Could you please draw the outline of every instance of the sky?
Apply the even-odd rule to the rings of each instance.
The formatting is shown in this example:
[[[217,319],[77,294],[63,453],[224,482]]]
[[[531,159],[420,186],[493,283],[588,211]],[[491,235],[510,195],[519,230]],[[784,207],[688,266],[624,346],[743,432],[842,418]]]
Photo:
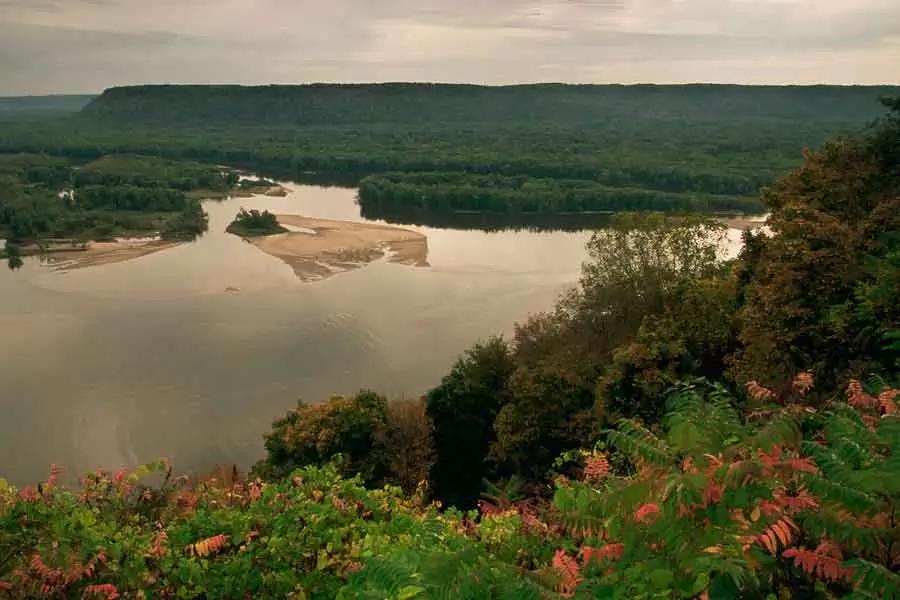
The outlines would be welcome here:
[[[708,82],[764,84],[863,84],[900,83],[900,0],[0,0],[0,95],[100,92],[111,86],[150,83],[280,83],[418,81],[499,84],[539,82],[622,83],[652,82],[659,83]]]

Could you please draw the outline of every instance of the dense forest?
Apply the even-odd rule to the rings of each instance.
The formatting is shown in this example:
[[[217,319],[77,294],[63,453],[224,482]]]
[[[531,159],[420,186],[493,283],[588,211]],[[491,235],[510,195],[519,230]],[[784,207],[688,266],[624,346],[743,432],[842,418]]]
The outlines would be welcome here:
[[[365,177],[359,184],[359,198],[361,207],[368,215],[377,215],[395,208],[444,212],[472,211],[492,213],[578,213],[651,210],[659,211],[712,213],[726,211],[757,213],[763,209],[756,197],[722,196],[697,193],[678,193],[603,184],[588,180],[548,179],[455,173],[395,173]]]
[[[542,85],[499,87],[412,84],[239,87],[235,86],[147,86],[110,89],[70,118],[0,120],[0,152],[49,154],[86,162],[106,155],[132,153],[242,167],[275,176],[354,185],[365,176],[391,174],[392,184],[401,173],[445,174],[444,191],[457,197],[468,193],[470,185],[484,183],[459,174],[562,181],[558,184],[533,181],[533,187],[550,186],[553,199],[541,200],[540,206],[574,203],[555,187],[593,187],[598,197],[587,204],[625,209],[640,203],[660,209],[709,204],[737,211],[753,209],[759,190],[800,163],[803,147],[818,148],[826,138],[856,131],[878,116],[877,98],[899,92],[891,87],[593,86]],[[377,211],[407,212],[408,189],[379,180],[381,191]],[[413,177],[403,182],[419,188],[421,181]],[[522,199],[508,197],[501,204]]]
[[[594,233],[579,283],[552,310],[519,324],[512,339],[493,338],[476,344],[421,401],[391,401],[372,391],[301,405],[275,422],[265,439],[266,457],[247,476],[230,469],[201,478],[176,478],[165,461],[132,471],[90,473],[73,491],[63,487],[57,467],[40,486],[15,489],[0,482],[0,593],[10,597],[351,598],[485,598],[871,599],[900,597],[900,304],[900,100],[885,102],[890,112],[862,134],[830,141],[762,193],[769,230],[746,233],[744,250],[736,260],[724,261],[719,251],[723,227],[703,217],[654,213],[615,214],[609,228]]]
[[[796,120],[866,119],[878,116],[871,99],[897,93],[894,87],[685,85],[573,85],[557,84],[492,86],[406,83],[380,84],[321,84],[290,86],[139,86],[111,88],[89,103],[83,113],[89,117],[117,122],[192,125],[211,123],[264,122],[289,125],[324,125],[376,123],[486,122],[492,124],[509,122],[562,123],[580,124],[613,120],[658,119],[713,121],[750,118]]]
[[[174,162],[154,157],[127,155],[108,156],[81,165],[64,158],[26,154],[0,155],[0,235],[17,244],[35,244],[47,238],[103,239],[114,236],[159,234],[167,238],[190,238],[206,230],[206,217],[196,197],[228,192],[237,185],[239,177],[236,172],[189,162]]]

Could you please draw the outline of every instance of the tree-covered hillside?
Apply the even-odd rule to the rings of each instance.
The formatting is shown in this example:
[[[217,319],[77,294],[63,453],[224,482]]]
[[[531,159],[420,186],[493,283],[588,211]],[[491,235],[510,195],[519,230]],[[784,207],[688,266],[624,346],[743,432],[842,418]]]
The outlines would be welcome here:
[[[878,116],[878,98],[899,91],[889,87],[767,87],[708,85],[656,86],[530,85],[498,87],[420,84],[320,85],[298,86],[144,86],[109,89],[73,118],[0,122],[0,152],[47,153],[85,160],[120,153],[146,154],[250,168],[282,177],[354,184],[367,175],[395,175],[367,182],[366,201],[378,194],[378,203],[367,202],[368,213],[378,216],[425,208],[435,217],[432,204],[456,204],[469,211],[500,204],[506,213],[527,212],[536,201],[542,212],[640,208],[748,211],[759,205],[746,199],[800,162],[803,148],[820,146],[827,138],[857,131]],[[531,179],[535,194],[503,194],[487,179],[475,180],[462,175],[491,175]],[[456,199],[436,198],[430,189],[425,207],[404,199],[423,191],[421,178],[396,179],[409,173],[441,178],[441,193]],[[475,201],[470,191],[487,183],[492,202]],[[577,200],[559,187],[580,189]]]
[[[382,84],[317,84],[297,86],[143,86],[110,88],[84,108],[84,115],[94,118],[135,123],[198,125],[239,122],[293,125],[323,125],[377,123],[487,122],[492,123],[588,123],[637,119],[679,119],[705,121],[748,119],[799,120],[864,120],[878,116],[871,100],[898,92],[892,87],[683,85],[571,85],[555,84],[498,86],[404,83]]]
[[[367,201],[377,186],[378,203],[368,202],[367,213],[377,216],[429,209],[422,222],[452,222],[429,205],[447,203],[429,191],[426,207],[406,200],[424,190],[422,178],[396,179],[410,173],[441,178],[441,193],[466,210],[482,210],[470,190],[488,182],[463,176],[486,175],[536,180],[531,183],[543,212],[579,210],[626,210],[631,208],[753,210],[746,199],[801,162],[803,148],[818,148],[827,138],[857,131],[878,116],[878,98],[900,91],[889,87],[763,87],[715,85],[645,86],[535,85],[496,87],[421,84],[321,85],[299,86],[149,86],[113,88],[91,102],[74,118],[0,120],[0,152],[48,153],[87,161],[108,154],[135,153],[250,168],[280,177],[354,184],[367,175],[395,175],[367,182]],[[491,204],[511,213],[528,211],[528,194],[509,194],[490,183]],[[559,187],[580,188],[577,199]]]

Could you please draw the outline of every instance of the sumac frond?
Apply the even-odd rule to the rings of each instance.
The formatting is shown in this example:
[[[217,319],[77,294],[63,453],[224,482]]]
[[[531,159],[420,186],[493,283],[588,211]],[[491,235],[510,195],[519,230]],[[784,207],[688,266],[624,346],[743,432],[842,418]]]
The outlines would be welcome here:
[[[756,537],[756,541],[771,554],[775,557],[778,553],[779,548],[785,548],[791,546],[799,532],[799,528],[790,518],[785,516],[771,526]]]
[[[829,582],[849,581],[854,573],[854,569],[843,566],[843,559],[839,550],[832,544],[821,544],[814,550],[809,550],[805,548],[792,548],[782,552],[784,557],[793,560],[794,565],[810,575]]]
[[[559,581],[557,585],[557,589],[563,597],[569,597],[573,595],[578,585],[583,579],[579,566],[576,560],[570,556],[563,550],[557,550],[552,561],[552,565],[559,577]]]

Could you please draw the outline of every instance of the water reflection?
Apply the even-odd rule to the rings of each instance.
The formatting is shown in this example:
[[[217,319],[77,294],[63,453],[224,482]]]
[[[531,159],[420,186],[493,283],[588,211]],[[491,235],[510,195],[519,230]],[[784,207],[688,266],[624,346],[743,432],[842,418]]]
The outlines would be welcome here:
[[[437,211],[418,208],[409,208],[380,206],[376,207],[364,206],[360,208],[362,217],[373,220],[380,220],[396,224],[495,232],[503,231],[550,232],[558,231],[573,232],[600,229],[608,226],[612,217],[610,213],[552,214],[524,213],[512,214],[501,213],[453,211]]]

